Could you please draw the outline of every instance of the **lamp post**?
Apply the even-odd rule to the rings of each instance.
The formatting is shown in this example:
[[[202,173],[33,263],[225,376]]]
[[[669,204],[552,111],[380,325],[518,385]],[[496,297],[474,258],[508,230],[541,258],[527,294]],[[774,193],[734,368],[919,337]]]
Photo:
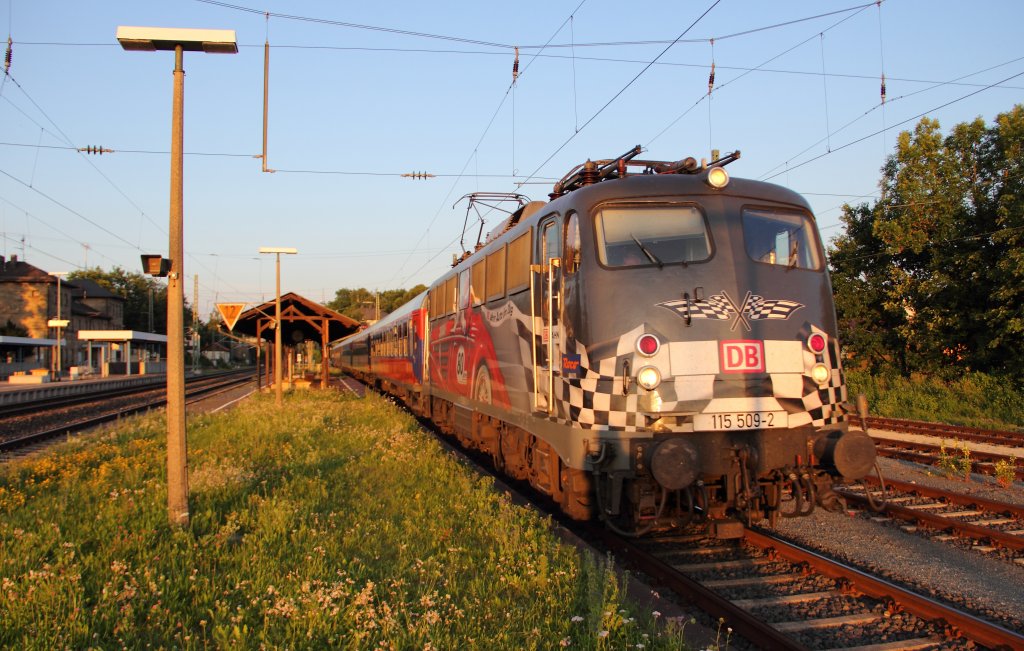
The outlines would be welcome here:
[[[184,51],[201,51],[209,53],[238,53],[234,30],[216,30],[118,26],[117,39],[125,50],[134,51],[166,50],[175,52],[171,146],[169,256],[167,323],[167,347],[168,501],[169,518],[172,525],[186,527],[189,523],[186,434],[185,430],[183,288],[183,104],[184,72],[182,64]]]
[[[61,333],[61,328],[68,323],[62,320],[61,309],[61,281],[62,277],[67,275],[68,272],[49,272],[49,275],[57,277],[57,289],[56,293],[57,313],[57,318],[48,323],[56,328],[57,339],[56,352],[56,367],[55,380],[60,381],[62,374],[62,356]]]
[[[276,254],[276,274],[275,331],[275,405],[280,408],[283,400],[282,396],[283,392],[282,353],[281,314],[280,260],[280,254],[297,254],[297,249],[288,247],[259,247],[259,254]]]

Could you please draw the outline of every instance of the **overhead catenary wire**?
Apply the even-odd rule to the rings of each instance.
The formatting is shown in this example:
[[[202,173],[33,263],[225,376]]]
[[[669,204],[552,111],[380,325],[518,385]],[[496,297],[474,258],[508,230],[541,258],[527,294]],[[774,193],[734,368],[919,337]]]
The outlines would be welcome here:
[[[460,179],[471,162],[476,158],[480,145],[486,137],[501,110],[513,87],[511,83],[503,95],[494,113],[477,142],[472,149],[464,164],[459,177],[455,179],[449,188],[442,203],[438,208],[424,232],[413,247],[418,248],[420,243],[425,239],[430,230],[445,207]],[[525,74],[538,56],[534,55],[522,70],[518,71],[517,79]],[[397,278],[403,271],[410,258],[406,258],[391,278]],[[548,41],[549,43],[565,26],[569,21],[568,17],[552,34]],[[582,0],[570,14],[570,18],[577,13],[588,0]],[[434,260],[440,254],[435,254],[424,263],[413,275]],[[405,277],[401,284],[406,284],[412,276]],[[456,237],[446,248],[451,246],[460,238]]]
[[[944,108],[1024,75],[1024,70],[1011,76],[980,89],[949,101],[913,116],[874,132],[861,137],[837,147],[829,151],[813,157],[795,165],[791,169],[796,169],[864,141],[879,135],[889,130],[919,119]],[[769,180],[778,176],[783,172],[779,172],[764,177],[760,180]]]
[[[916,95],[947,86],[962,85],[957,83],[961,80],[983,74],[1005,66],[1024,61],[1024,57],[1019,57],[1014,59],[962,75],[952,80],[944,82],[937,82],[927,88],[921,89],[889,99],[890,104],[903,100]],[[881,108],[881,103],[876,103],[861,114],[828,134],[831,137],[840,133]],[[762,181],[767,175],[791,161],[798,158],[826,140],[822,138],[809,145],[799,152],[789,157],[789,161],[785,163],[780,163],[766,171],[761,177]],[[991,85],[983,84],[971,84],[984,90],[991,89]],[[1001,87],[998,83],[995,87]]]
[[[667,46],[651,61],[614,95],[580,127],[540,164],[527,179],[531,179],[584,129],[600,115],[662,57],[684,36],[721,2],[721,0],[715,0],[712,4],[672,42]]]

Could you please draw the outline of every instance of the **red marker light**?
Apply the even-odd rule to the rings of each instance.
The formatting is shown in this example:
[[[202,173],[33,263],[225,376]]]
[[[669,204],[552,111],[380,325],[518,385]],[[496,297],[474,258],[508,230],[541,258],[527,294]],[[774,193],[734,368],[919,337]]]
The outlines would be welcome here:
[[[813,333],[808,339],[808,346],[811,351],[816,354],[821,354],[825,350],[827,341],[825,335],[818,333]]]
[[[655,355],[660,348],[660,342],[656,336],[649,334],[643,334],[638,340],[636,345],[638,352],[645,356],[649,357]]]

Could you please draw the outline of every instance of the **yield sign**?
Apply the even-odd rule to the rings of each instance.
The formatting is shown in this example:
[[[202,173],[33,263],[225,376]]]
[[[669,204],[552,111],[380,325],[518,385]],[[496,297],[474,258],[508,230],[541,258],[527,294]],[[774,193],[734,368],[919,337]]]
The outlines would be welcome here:
[[[236,323],[242,311],[245,307],[247,303],[217,303],[216,305],[230,332]]]

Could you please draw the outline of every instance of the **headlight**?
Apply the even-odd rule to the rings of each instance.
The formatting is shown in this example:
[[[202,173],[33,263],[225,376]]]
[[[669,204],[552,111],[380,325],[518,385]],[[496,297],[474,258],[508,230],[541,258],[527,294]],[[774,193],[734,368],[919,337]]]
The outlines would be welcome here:
[[[725,169],[721,167],[713,167],[708,170],[706,182],[712,187],[716,189],[723,189],[729,182],[729,176]]]
[[[647,390],[652,390],[659,386],[662,378],[658,369],[652,366],[645,366],[638,370],[636,378],[638,384],[643,388]]]
[[[822,385],[826,384],[830,377],[831,373],[828,367],[820,363],[814,365],[811,370],[811,377],[817,384]]]

